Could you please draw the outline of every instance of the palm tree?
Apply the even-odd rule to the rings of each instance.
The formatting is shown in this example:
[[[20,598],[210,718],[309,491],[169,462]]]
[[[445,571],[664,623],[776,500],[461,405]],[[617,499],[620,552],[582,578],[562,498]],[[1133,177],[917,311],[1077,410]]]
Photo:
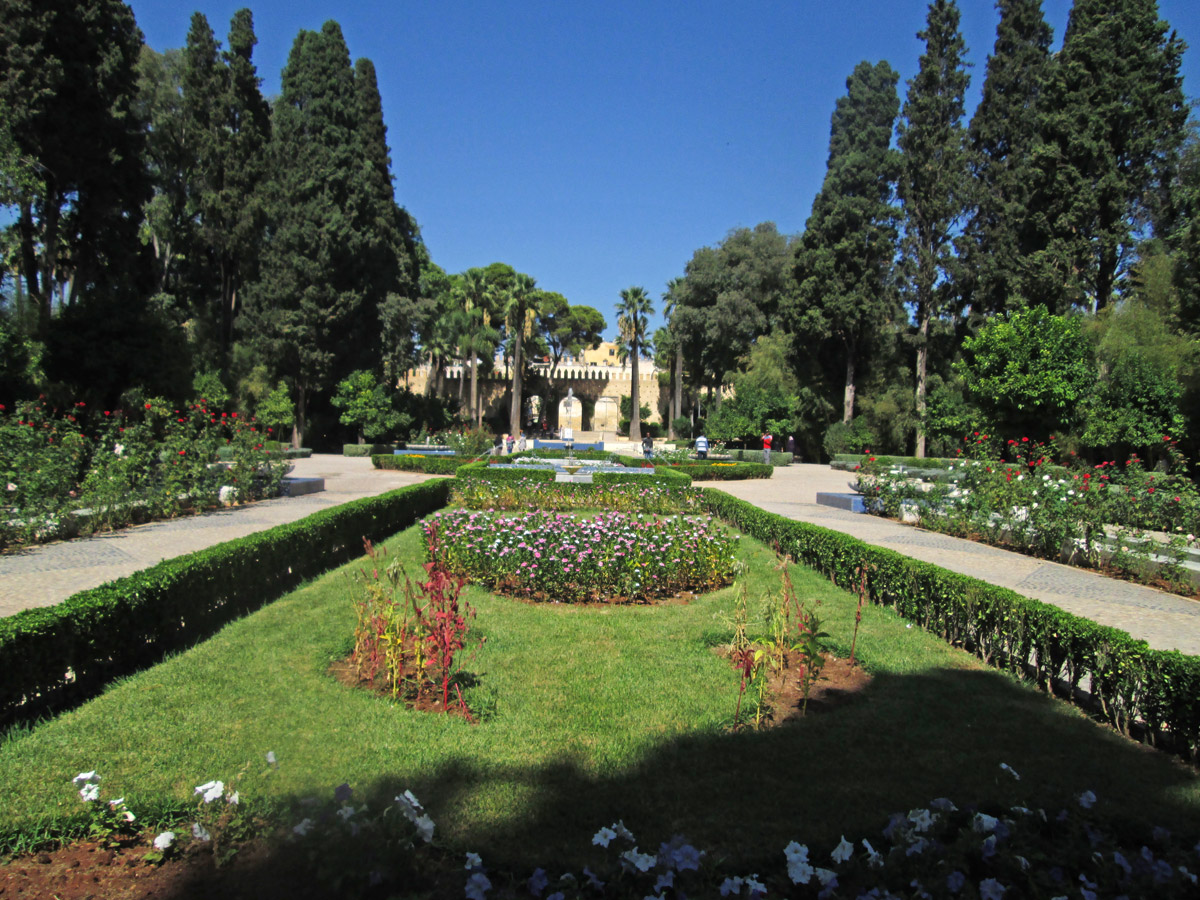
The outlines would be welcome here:
[[[685,280],[681,278],[673,278],[668,283],[667,291],[663,296],[663,314],[675,345],[670,420],[670,436],[675,438],[674,422],[682,416],[682,391],[683,371],[682,342],[678,333],[674,326],[674,313],[679,301],[677,293]]]
[[[478,358],[492,355],[499,338],[498,332],[491,327],[489,314],[486,308],[472,305],[469,309],[456,310],[451,317],[451,327],[456,335],[460,354],[470,361],[471,380],[470,385],[470,415],[475,427],[481,427],[482,421],[481,405],[478,400],[477,363]]]
[[[460,337],[459,344],[465,364],[469,363],[471,375],[471,390],[468,411],[477,428],[481,425],[481,411],[478,407],[477,376],[478,355],[489,342],[483,337],[473,336],[466,342],[476,349],[468,353],[468,345],[463,343],[462,336],[470,331],[485,333],[490,331],[489,307],[494,297],[494,290],[483,269],[473,268],[465,271],[460,277],[455,291],[463,316],[454,315]],[[460,377],[459,388],[460,403],[462,392],[462,380]],[[490,344],[494,350],[495,340]]]
[[[535,279],[523,273],[518,273],[508,294],[504,309],[506,327],[508,332],[513,366],[509,433],[515,435],[522,430],[523,359],[522,346],[531,334],[537,313],[535,298]]]
[[[631,374],[632,378],[631,397],[630,439],[638,444],[641,440],[639,384],[639,358],[643,351],[650,349],[650,342],[647,338],[648,318],[654,313],[649,297],[643,287],[631,287],[620,291],[621,300],[617,307],[620,350],[620,356],[622,363],[627,357],[631,362]]]

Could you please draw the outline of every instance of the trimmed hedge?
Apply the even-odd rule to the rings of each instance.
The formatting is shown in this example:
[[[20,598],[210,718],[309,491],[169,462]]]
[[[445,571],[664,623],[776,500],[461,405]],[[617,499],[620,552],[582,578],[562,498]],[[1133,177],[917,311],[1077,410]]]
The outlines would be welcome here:
[[[447,503],[451,481],[439,479],[344,504],[296,521],[173,559],[71,597],[56,606],[23,611],[0,622],[0,725],[72,706],[99,693],[109,682],[153,664],[216,633],[223,625],[256,609],[311,578],[363,553],[363,537],[377,541],[397,532]]]
[[[441,475],[454,475],[468,458],[456,456],[434,456],[394,455],[388,454],[371,456],[373,465],[376,469],[410,471]]]
[[[555,474],[552,470],[542,469],[500,468],[492,466],[485,460],[459,467],[457,474],[459,478],[476,478],[496,482],[514,482],[524,480],[538,482],[554,482]],[[598,472],[593,474],[593,484],[635,483],[670,488],[691,487],[691,477],[685,473],[673,471],[665,467],[659,467],[653,475],[615,472]]]
[[[1091,699],[1098,708],[1089,710],[1126,734],[1142,731],[1151,743],[1196,761],[1200,756],[1200,658],[1156,649],[1118,629],[1101,625],[1010,590],[884,549],[832,530],[769,513],[721,491],[709,490],[703,493],[708,509],[767,545],[820,572],[846,590],[857,591],[863,568],[867,570],[870,601],[894,608],[897,613],[951,643],[965,648],[989,664],[1033,680],[1039,687],[1088,704],[1078,688],[1089,680]]]
[[[762,464],[762,449],[728,449],[724,452],[732,459],[737,461],[754,462]],[[770,466],[785,466],[793,463],[793,454],[783,451],[770,451]]]
[[[392,453],[396,446],[389,443],[368,443],[358,444],[343,444],[343,456],[348,457],[362,457],[373,456],[379,454],[388,454]]]
[[[676,465],[658,466],[659,471],[681,472],[690,476],[693,481],[710,481],[743,480],[761,478],[772,478],[774,466],[759,463],[741,462],[731,465],[718,462],[694,462]]]

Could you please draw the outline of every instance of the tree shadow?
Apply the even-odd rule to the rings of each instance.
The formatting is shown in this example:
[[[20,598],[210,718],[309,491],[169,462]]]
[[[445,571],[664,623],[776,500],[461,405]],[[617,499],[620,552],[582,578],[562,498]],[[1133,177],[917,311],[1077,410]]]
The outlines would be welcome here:
[[[454,880],[443,884],[427,873],[411,872],[411,883],[388,890],[411,890],[415,896],[463,896],[462,853],[479,852],[491,870],[526,877],[537,865],[553,871],[575,871],[613,857],[590,841],[598,829],[622,819],[647,853],[679,833],[732,873],[781,868],[782,849],[791,839],[807,843],[822,856],[841,838],[878,840],[890,814],[926,806],[935,798],[948,797],[961,807],[998,812],[1019,804],[1054,815],[1087,789],[1100,796],[1095,812],[1114,822],[1114,829],[1146,835],[1154,824],[1200,837],[1200,778],[1193,769],[1092,722],[1072,708],[994,671],[942,669],[914,675],[879,675],[854,702],[798,722],[759,732],[688,732],[666,737],[632,766],[608,768],[583,751],[533,765],[488,765],[459,756],[411,779],[383,772],[370,784],[354,785],[355,801],[379,810],[408,789],[423,803],[437,825],[437,843],[452,850]],[[202,896],[323,896],[308,875],[313,859],[298,859],[296,848],[284,841],[236,863],[227,871],[178,883],[173,900]],[[327,869],[363,867],[352,848],[344,857],[320,860]],[[280,873],[287,874],[289,893],[262,893],[271,883],[286,889]],[[1020,773],[1019,781],[999,767],[1002,762]]]

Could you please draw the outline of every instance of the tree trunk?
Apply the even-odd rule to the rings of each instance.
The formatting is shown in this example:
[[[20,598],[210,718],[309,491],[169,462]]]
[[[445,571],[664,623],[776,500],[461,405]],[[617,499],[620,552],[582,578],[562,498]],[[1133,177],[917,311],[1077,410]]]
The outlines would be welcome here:
[[[675,379],[673,395],[672,423],[682,415],[682,395],[683,367],[682,344],[677,344],[675,359]],[[677,437],[672,424],[672,428],[671,432],[673,437]]]
[[[629,433],[630,440],[636,443],[641,443],[640,416],[639,378],[638,356],[639,349],[635,341],[631,347],[631,373],[632,377],[631,394],[631,413]]]
[[[471,383],[470,390],[470,415],[476,429],[481,426],[481,411],[479,408],[477,378],[477,358],[472,354],[470,378]],[[460,376],[460,387],[463,379]]]
[[[515,436],[522,430],[522,400],[523,378],[522,353],[522,333],[518,331],[513,354],[512,391],[512,396],[510,410],[510,423],[509,434]]]
[[[923,303],[918,310],[919,321],[916,372],[915,408],[916,412],[916,442],[914,455],[918,458],[924,458],[926,447],[925,420],[928,349],[927,345],[930,321],[929,306]]]
[[[856,388],[856,347],[852,344],[848,344],[846,350],[846,361],[843,420],[843,424],[849,424],[853,417]]]
[[[297,398],[292,434],[292,447],[298,449],[302,447],[305,427],[305,416],[306,394],[305,386],[301,383],[298,387]]]

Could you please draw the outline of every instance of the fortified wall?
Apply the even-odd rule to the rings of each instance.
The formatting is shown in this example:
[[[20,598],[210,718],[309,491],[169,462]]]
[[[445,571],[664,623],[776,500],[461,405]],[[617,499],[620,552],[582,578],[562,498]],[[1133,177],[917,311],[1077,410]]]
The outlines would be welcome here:
[[[630,396],[632,388],[632,370],[627,366],[560,364],[551,377],[549,365],[535,364],[524,382],[523,397],[527,419],[538,419],[545,405],[545,418],[552,430],[566,424],[580,430],[615,433],[620,419],[620,397]],[[478,386],[485,417],[508,416],[511,376],[509,368],[497,367],[489,375],[478,375]],[[669,388],[659,383],[658,371],[648,360],[639,367],[639,402],[650,407],[649,422],[663,423],[662,410],[668,408]],[[464,407],[468,401],[470,390],[470,369],[461,365],[452,365],[443,370],[442,396],[457,397],[461,381]],[[425,392],[432,374],[428,365],[411,370],[407,376],[407,385],[415,393]],[[569,409],[564,402],[570,392],[575,401]]]

